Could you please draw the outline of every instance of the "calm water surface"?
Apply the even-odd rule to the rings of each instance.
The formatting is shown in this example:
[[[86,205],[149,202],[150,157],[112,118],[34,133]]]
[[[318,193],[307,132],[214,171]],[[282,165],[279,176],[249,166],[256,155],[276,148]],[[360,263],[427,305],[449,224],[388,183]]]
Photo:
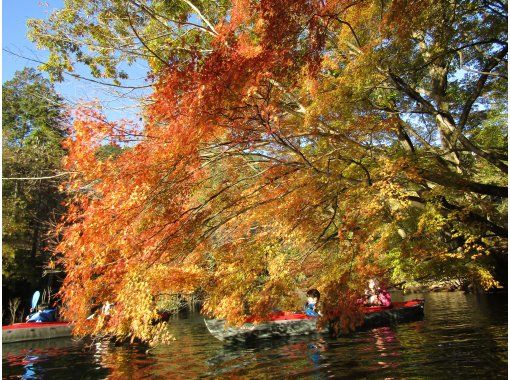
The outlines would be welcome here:
[[[183,315],[173,323],[177,340],[173,345],[154,348],[148,352],[142,346],[116,347],[110,344],[88,345],[68,339],[63,339],[3,345],[3,379],[178,379],[201,378],[248,378],[253,379],[296,378],[323,379],[328,378],[351,379],[355,378],[436,379],[472,379],[507,378],[507,321],[507,294],[476,295],[454,292],[406,296],[405,299],[420,297],[426,299],[425,318],[420,321],[355,333],[335,340],[319,335],[285,339],[263,340],[244,344],[226,345],[209,335],[199,314]]]

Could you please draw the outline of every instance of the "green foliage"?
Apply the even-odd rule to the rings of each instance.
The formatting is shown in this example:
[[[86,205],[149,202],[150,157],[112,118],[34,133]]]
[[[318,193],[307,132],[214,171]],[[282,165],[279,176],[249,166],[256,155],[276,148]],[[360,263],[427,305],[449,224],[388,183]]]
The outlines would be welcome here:
[[[156,297],[155,307],[158,312],[165,312],[173,314],[179,311],[182,306],[182,298],[177,294],[164,294]]]
[[[29,37],[40,48],[50,51],[49,59],[40,68],[48,73],[52,80],[62,81],[64,72],[74,72],[76,65],[82,64],[88,67],[92,76],[96,78],[110,78],[117,85],[128,76],[122,68],[138,60],[148,62],[152,70],[156,72],[173,64],[187,64],[197,58],[205,48],[214,33],[198,16],[193,8],[185,1],[146,0],[127,2],[119,0],[65,0],[63,8],[52,12],[47,19],[32,19],[28,21]],[[192,3],[213,26],[226,15],[225,0],[212,2],[203,0]]]
[[[96,153],[97,158],[100,160],[105,160],[110,158],[114,158],[120,155],[125,148],[123,148],[117,145],[110,144],[108,145],[103,145],[99,147]]]
[[[59,173],[64,152],[61,143],[66,134],[65,127],[66,119],[63,100],[54,90],[50,83],[33,69],[25,69],[16,73],[13,79],[4,83],[2,96],[3,106],[2,112],[3,122],[2,128],[3,166],[2,216],[3,220],[2,242],[3,283],[9,291],[16,291],[16,282],[26,281],[33,286],[40,284],[43,267],[49,256],[47,249],[51,244],[46,233],[56,221],[62,211],[61,203],[64,197],[58,189],[61,177],[35,180],[10,178],[30,178],[51,177]]]

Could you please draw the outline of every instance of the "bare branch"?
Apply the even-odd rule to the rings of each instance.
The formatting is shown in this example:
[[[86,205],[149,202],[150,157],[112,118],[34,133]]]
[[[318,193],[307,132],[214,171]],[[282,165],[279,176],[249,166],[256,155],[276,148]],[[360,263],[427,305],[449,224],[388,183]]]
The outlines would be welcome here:
[[[140,86],[129,86],[113,84],[113,83],[104,82],[84,77],[80,75],[67,71],[61,71],[66,75],[79,79],[95,83],[106,86],[127,89],[135,89],[152,88],[152,84]],[[41,64],[45,64],[45,62],[32,58],[27,57],[20,54],[15,53],[5,48],[1,49],[10,54],[29,61]]]
[[[192,8],[202,21],[208,26],[209,30],[210,33],[216,36],[218,35],[218,33],[210,22],[207,20],[196,6],[188,0],[181,0],[183,1]]]
[[[66,173],[61,173],[54,175],[50,176],[38,177],[2,177],[2,180],[43,180],[56,178],[60,177],[77,173],[78,172],[64,172]]]
[[[479,78],[474,88],[470,93],[471,94],[464,106],[458,125],[460,130],[463,130],[466,124],[472,107],[476,100],[481,94],[483,90],[487,80],[490,72],[497,66],[500,61],[507,53],[509,47],[505,47],[497,53],[495,56],[488,61],[482,70],[482,74]]]

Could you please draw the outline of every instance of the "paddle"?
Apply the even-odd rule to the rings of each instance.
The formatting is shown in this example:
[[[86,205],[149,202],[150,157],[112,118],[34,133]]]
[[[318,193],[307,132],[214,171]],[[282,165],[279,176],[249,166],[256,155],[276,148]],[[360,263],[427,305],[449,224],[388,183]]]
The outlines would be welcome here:
[[[35,309],[39,300],[40,296],[40,292],[38,291],[37,291],[33,294],[32,301],[31,305],[32,309]]]

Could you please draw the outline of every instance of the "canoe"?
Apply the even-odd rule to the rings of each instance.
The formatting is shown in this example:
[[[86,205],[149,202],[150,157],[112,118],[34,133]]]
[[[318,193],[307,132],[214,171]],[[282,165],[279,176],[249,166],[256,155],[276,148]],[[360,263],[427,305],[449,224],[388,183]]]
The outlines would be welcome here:
[[[72,335],[72,324],[65,322],[31,322],[29,323],[19,323],[11,325],[2,326],[2,343],[12,343],[25,341],[50,339],[54,338],[69,337]]]
[[[226,325],[225,320],[211,319],[204,319],[207,329],[213,336],[222,341],[242,341],[255,338],[271,338],[312,334],[320,332],[327,332],[327,329],[318,329],[316,324],[317,318],[309,317],[302,313],[284,312],[270,314],[269,321],[261,323],[254,323],[253,318],[248,318],[245,324],[238,327],[230,326]],[[383,326],[401,322],[416,320],[423,317],[424,313],[424,300],[419,299],[402,302],[394,302],[390,307],[365,307],[363,311],[365,315],[364,322],[358,329],[363,329]]]
[[[364,319],[364,323],[359,329],[384,326],[396,323],[415,321],[424,317],[424,307],[425,299],[415,299],[403,302],[393,302],[390,307],[365,307],[364,310],[365,315]]]

